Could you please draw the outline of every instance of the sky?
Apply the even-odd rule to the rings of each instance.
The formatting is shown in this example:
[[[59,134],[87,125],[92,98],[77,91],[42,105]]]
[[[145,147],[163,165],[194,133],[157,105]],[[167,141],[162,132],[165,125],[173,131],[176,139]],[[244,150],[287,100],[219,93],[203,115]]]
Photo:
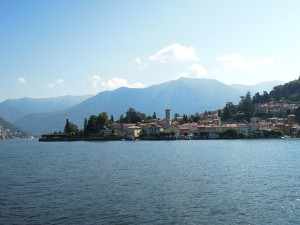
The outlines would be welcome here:
[[[0,102],[6,99],[28,97],[34,98],[94,94],[123,86],[135,88],[141,88],[184,77],[216,79],[227,84],[243,84],[250,85],[265,81],[279,80],[286,82],[299,78],[300,73],[300,12],[300,1],[296,0],[244,0],[229,0],[225,1],[217,0],[206,1],[198,0],[154,0],[150,1],[132,0],[45,0],[41,1],[31,0],[0,0]]]

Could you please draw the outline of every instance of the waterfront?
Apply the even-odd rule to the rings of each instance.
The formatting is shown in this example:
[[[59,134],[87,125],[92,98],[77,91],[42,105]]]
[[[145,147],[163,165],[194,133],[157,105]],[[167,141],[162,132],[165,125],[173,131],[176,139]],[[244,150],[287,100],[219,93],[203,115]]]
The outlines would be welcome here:
[[[42,143],[35,140],[22,140],[0,141],[0,214],[0,224],[300,224],[300,170],[299,166],[300,154],[299,147],[300,139],[280,140],[272,140],[242,140],[192,141],[162,141],[156,142],[146,141],[124,142],[62,142]]]

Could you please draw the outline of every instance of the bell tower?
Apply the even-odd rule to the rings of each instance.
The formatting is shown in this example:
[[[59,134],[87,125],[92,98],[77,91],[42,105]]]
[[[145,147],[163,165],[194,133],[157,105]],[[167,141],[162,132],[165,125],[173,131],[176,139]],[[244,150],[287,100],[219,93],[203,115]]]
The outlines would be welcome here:
[[[170,110],[171,109],[167,109],[165,110],[166,114],[165,116],[166,120],[166,124],[167,128],[169,126],[171,126]]]

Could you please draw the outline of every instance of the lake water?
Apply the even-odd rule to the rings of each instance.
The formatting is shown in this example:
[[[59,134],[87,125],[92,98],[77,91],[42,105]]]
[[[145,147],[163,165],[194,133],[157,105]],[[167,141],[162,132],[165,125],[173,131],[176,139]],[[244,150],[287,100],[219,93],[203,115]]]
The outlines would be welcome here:
[[[0,142],[0,224],[210,224],[300,224],[300,139],[277,140],[242,140],[190,141],[81,142],[64,142],[42,143],[35,140],[6,140]]]

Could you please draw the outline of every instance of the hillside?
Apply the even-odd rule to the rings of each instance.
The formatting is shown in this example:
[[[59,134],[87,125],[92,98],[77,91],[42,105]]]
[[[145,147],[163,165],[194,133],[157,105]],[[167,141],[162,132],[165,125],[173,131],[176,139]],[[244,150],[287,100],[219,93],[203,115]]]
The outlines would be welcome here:
[[[10,99],[5,100],[3,103],[7,105],[9,105],[25,113],[25,114],[38,113],[42,113],[53,112],[68,108],[73,106],[91,97],[91,95],[86,95],[82,96],[63,96],[52,98],[38,98],[36,99],[32,98]]]
[[[15,125],[29,132],[36,134],[42,134],[62,130],[67,118],[72,122],[82,128],[84,119],[93,114],[98,114],[101,112],[106,112],[111,115],[117,120],[121,114],[126,112],[129,107],[133,108],[148,115],[152,115],[155,111],[158,117],[163,118],[165,109],[170,108],[173,115],[176,113],[183,114],[189,114],[222,108],[226,102],[231,101],[237,103],[240,95],[244,94],[229,86],[216,80],[208,79],[201,79],[181,78],[179,79],[141,89],[127,88],[123,87],[113,91],[108,91],[102,92],[68,109],[61,111],[52,113],[34,114],[26,116],[15,123]]]
[[[115,120],[119,119],[120,115],[125,113],[129,108],[133,108],[148,115],[152,115],[154,111],[159,118],[164,118],[164,113],[166,108],[170,108],[172,118],[175,113],[184,114],[191,114],[200,113],[209,110],[222,109],[227,102],[239,103],[240,97],[245,94],[249,88],[239,90],[237,87],[230,86],[213,79],[196,78],[181,78],[167,82],[140,89],[128,88],[122,87],[113,91],[104,91],[82,102],[67,109],[55,112],[46,113],[30,114],[18,120],[15,125],[28,132],[38,135],[63,130],[64,125],[67,118],[81,128],[83,127],[84,118],[88,118],[91,115],[97,115],[101,112],[106,112],[110,115],[114,116]],[[265,87],[269,85],[264,84]]]
[[[26,115],[25,113],[12,106],[2,103],[0,103],[0,117],[1,117],[7,121],[11,123],[13,123]]]
[[[300,102],[300,76],[299,79],[291,81],[282,85],[275,86],[271,92],[270,90],[269,96],[270,94],[270,98],[272,98],[276,100],[280,100],[283,98],[286,100],[294,102]]]
[[[23,138],[27,138],[31,137],[31,135],[20,130],[18,128],[6,121],[4,119],[0,117],[0,139],[8,139]]]
[[[1,103],[0,104],[0,117],[11,123],[13,123],[25,116],[30,114],[39,113],[44,113],[55,112],[61,110],[66,109],[75,105],[91,97],[91,95],[86,95],[84,96],[63,96],[52,98],[36,98],[38,99],[30,98],[12,99],[8,99]]]

